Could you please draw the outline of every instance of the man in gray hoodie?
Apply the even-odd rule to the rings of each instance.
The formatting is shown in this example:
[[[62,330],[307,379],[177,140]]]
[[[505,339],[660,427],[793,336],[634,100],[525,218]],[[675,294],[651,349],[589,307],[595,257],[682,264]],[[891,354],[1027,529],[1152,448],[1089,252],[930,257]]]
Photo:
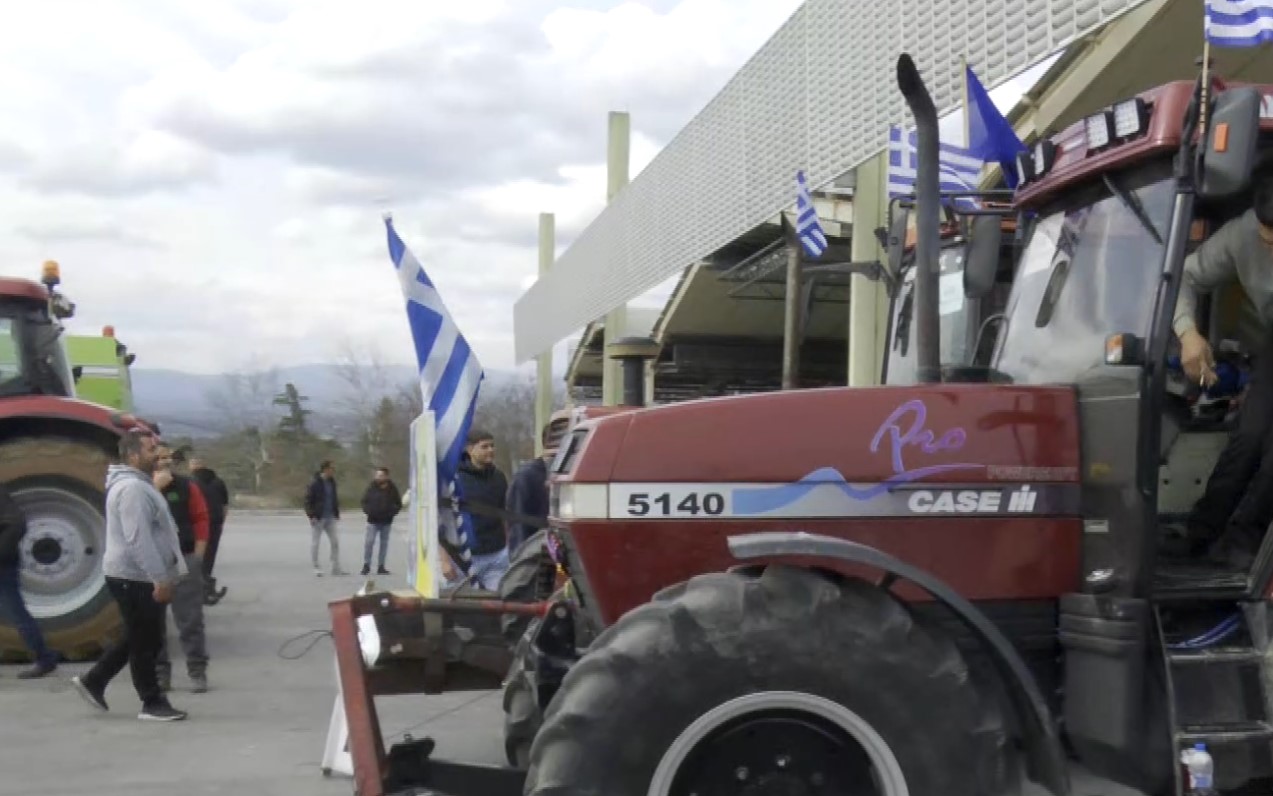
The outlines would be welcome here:
[[[87,673],[71,680],[84,699],[101,711],[109,709],[103,695],[111,680],[128,664],[142,707],[140,720],[173,721],[187,718],[187,713],[173,708],[159,686],[155,663],[166,628],[163,606],[171,600],[173,586],[188,570],[180,549],[177,529],[163,495],[151,483],[157,460],[157,440],[153,435],[131,432],[124,435],[119,444],[120,464],[109,467],[106,482],[106,542],[102,565],[108,587],[119,607],[124,623],[124,638],[107,650]]]

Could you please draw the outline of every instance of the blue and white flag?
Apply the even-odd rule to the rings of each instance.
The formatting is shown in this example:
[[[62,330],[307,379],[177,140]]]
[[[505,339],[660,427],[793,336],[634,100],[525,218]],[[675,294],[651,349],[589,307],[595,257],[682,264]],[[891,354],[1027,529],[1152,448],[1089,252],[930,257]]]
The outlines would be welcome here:
[[[415,347],[424,407],[435,414],[439,497],[462,499],[456,476],[472,421],[484,372],[474,353],[454,322],[435,287],[416,258],[405,245],[394,228],[391,218],[385,217],[389,252],[403,292],[409,324]],[[441,539],[462,552],[463,560],[454,563],[467,572],[472,550],[472,521],[466,514],[443,509],[439,520]]]
[[[904,132],[898,126],[891,126],[889,134],[888,194],[890,198],[914,194],[918,168],[917,131]],[[939,146],[939,183],[941,192],[968,192],[977,190],[983,163],[982,158],[963,148],[943,143]],[[959,199],[961,203],[976,203],[971,199]]]
[[[1240,48],[1253,47],[1273,41],[1273,0],[1205,0],[1205,36],[1215,46]]]
[[[805,252],[811,258],[821,257],[828,247],[828,241],[818,219],[817,213],[803,171],[798,171],[796,176],[797,184],[796,200],[797,216],[796,231]]]
[[[1012,126],[996,107],[988,93],[971,68],[965,67],[967,98],[965,110],[968,120],[968,154],[978,157],[985,163],[999,163],[1007,187],[1015,189],[1020,181],[1017,172],[1016,158],[1019,153],[1029,151],[1016,134]]]

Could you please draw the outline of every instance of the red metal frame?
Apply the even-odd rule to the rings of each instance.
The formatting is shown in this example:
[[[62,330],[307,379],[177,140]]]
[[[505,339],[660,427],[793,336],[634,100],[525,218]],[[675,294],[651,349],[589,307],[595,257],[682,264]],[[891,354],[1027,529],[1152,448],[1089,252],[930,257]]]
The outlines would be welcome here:
[[[386,796],[384,782],[390,771],[374,697],[379,696],[430,693],[422,673],[425,664],[370,670],[365,665],[358,637],[358,620],[361,616],[406,613],[433,615],[464,613],[510,614],[542,616],[549,606],[549,602],[513,603],[482,599],[430,599],[405,593],[379,593],[345,598],[328,603],[347,726],[349,751],[354,771],[355,792],[360,796]]]

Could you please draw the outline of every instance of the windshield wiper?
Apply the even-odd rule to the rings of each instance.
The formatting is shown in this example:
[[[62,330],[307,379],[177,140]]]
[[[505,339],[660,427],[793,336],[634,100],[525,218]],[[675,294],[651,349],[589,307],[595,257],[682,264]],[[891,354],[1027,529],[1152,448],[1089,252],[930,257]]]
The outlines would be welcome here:
[[[1137,196],[1128,192],[1126,188],[1114,181],[1110,174],[1106,173],[1102,175],[1105,184],[1113,194],[1119,198],[1124,207],[1128,209],[1160,247],[1164,245],[1164,241],[1145,211],[1143,205]]]

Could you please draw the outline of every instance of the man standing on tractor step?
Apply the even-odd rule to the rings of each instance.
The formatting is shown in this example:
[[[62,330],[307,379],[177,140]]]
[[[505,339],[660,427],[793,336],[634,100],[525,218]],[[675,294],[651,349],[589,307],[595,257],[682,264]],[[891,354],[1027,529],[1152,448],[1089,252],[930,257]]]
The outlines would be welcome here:
[[[186,661],[188,675],[194,693],[204,693],[208,690],[207,671],[208,660],[203,609],[205,592],[202,579],[203,561],[209,538],[209,512],[201,490],[193,480],[177,473],[172,449],[160,444],[154,483],[165,499],[177,528],[180,548],[190,573],[173,585],[172,612]],[[164,628],[156,665],[161,690],[168,692],[171,688],[171,662],[168,652],[166,606]]]
[[[1245,336],[1255,342],[1253,374],[1241,406],[1237,426],[1216,463],[1203,494],[1194,507],[1188,522],[1188,536],[1194,555],[1209,547],[1208,557],[1212,562],[1236,569],[1249,569],[1273,515],[1273,272],[1273,162],[1266,162],[1255,172],[1253,208],[1222,226],[1186,259],[1173,325],[1181,345],[1181,363],[1187,375],[1198,384],[1213,385],[1216,380],[1214,355],[1207,339],[1196,327],[1197,297],[1236,279],[1247,295],[1241,327]]]
[[[506,476],[494,465],[495,447],[493,435],[483,430],[472,429],[467,437],[465,453],[457,474],[464,501],[489,507],[498,510],[504,506],[508,488]],[[497,591],[502,577],[509,566],[508,538],[503,520],[495,516],[470,510],[466,512],[472,520],[473,534],[473,546],[469,580],[489,591]]]
[[[86,674],[72,678],[72,684],[88,703],[101,711],[109,710],[103,693],[126,663],[130,667],[133,683],[143,707],[139,717],[144,720],[170,721],[186,719],[186,712],[174,709],[160,688],[156,671],[156,660],[165,630],[163,605],[170,601],[176,581],[187,572],[175,525],[166,502],[151,481],[157,461],[157,440],[150,434],[131,432],[123,434],[118,447],[121,463],[109,466],[106,481],[106,542],[101,564],[108,588],[119,607],[124,625],[123,639],[108,648]]]
[[[12,494],[4,484],[0,482],[0,615],[6,615],[14,624],[18,633],[34,657],[34,666],[17,674],[18,679],[35,679],[56,671],[58,658],[47,646],[39,626],[26,607],[20,588],[21,558],[20,546],[27,528],[26,517]]]
[[[345,575],[339,563],[338,521],[340,517],[339,500],[337,485],[334,475],[334,463],[326,459],[320,465],[319,470],[307,490],[304,501],[305,512],[311,524],[311,557],[315,576],[321,577],[323,573],[319,561],[319,549],[321,538],[325,532],[329,542],[331,571],[332,576]]]
[[[390,478],[389,468],[381,466],[377,468],[372,481],[368,486],[362,499],[362,508],[367,518],[367,525],[364,549],[364,563],[360,574],[369,575],[375,542],[378,538],[380,543],[377,574],[384,575],[390,574],[386,567],[386,558],[393,520],[402,509],[402,497],[397,487]]]
[[[207,504],[209,515],[209,533],[207,549],[203,559],[203,569],[205,596],[204,605],[215,605],[225,594],[224,590],[218,593],[213,570],[230,502],[228,487],[215,471],[204,464],[203,460],[193,456],[190,461],[191,476],[198,484]]]

